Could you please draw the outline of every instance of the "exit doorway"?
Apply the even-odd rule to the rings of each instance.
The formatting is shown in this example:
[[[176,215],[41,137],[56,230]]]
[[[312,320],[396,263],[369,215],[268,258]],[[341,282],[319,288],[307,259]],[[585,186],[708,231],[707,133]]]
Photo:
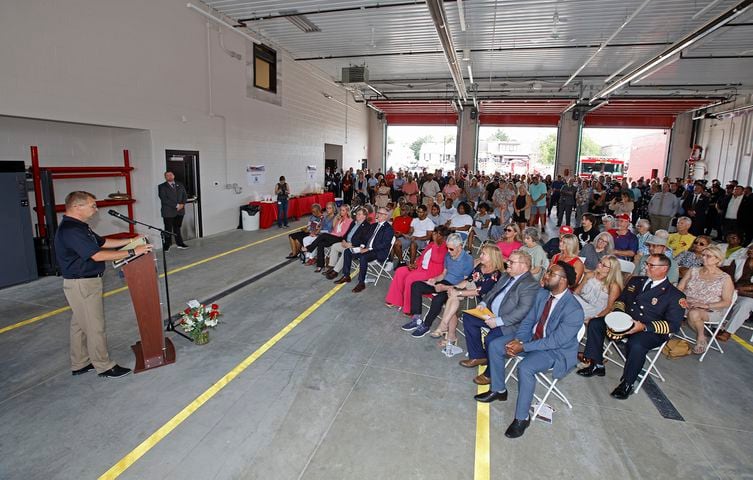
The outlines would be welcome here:
[[[176,181],[185,186],[188,198],[185,210],[186,210],[181,233],[185,240],[203,237],[202,213],[201,208],[200,175],[199,151],[172,150],[166,150],[166,171],[170,171],[174,173]]]

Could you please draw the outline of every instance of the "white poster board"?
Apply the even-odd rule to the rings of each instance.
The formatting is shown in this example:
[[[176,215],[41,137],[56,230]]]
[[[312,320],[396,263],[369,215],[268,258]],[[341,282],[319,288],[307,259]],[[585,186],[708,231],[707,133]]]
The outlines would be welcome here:
[[[263,165],[250,165],[246,168],[247,180],[249,186],[256,186],[263,185],[266,179],[265,166]]]
[[[314,183],[317,179],[316,174],[317,170],[317,166],[315,165],[307,165],[306,169],[307,177],[308,181]]]

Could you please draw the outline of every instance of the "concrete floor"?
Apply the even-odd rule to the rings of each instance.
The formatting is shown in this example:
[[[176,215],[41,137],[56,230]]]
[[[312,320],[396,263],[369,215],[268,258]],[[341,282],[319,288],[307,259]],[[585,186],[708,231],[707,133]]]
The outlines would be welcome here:
[[[405,317],[382,306],[387,281],[356,295],[344,287],[120,475],[130,479],[257,479],[473,479],[476,435],[475,373],[444,357],[429,336],[416,340],[398,328]],[[72,378],[68,361],[68,310],[0,335],[0,479],[91,479],[104,473],[192,401],[333,288],[333,284],[297,261],[220,300],[224,315],[207,346],[195,346],[171,333],[179,360],[173,365],[117,380],[104,380],[92,373]],[[608,365],[606,378],[585,379],[571,373],[560,385],[575,407],[571,410],[553,399],[556,410],[553,426],[536,422],[520,440],[508,440],[502,434],[512,418],[516,388],[513,384],[510,401],[491,406],[490,434],[491,478],[753,478],[753,417],[747,409],[753,394],[753,354],[730,340],[723,355],[712,351],[700,365],[696,357],[658,361],[667,381],[658,385],[686,421],[665,420],[643,391],[622,403],[609,397],[621,371]],[[174,311],[191,298],[204,299],[281,262],[289,249],[284,235],[169,276]],[[66,306],[59,278],[46,278],[30,284],[0,290],[0,328]],[[105,297],[110,355],[124,366],[134,366],[130,346],[138,336],[127,291]],[[275,228],[260,232],[234,231],[191,242],[191,250],[168,252],[169,270],[282,233]],[[124,285],[109,269],[105,277],[106,291]]]

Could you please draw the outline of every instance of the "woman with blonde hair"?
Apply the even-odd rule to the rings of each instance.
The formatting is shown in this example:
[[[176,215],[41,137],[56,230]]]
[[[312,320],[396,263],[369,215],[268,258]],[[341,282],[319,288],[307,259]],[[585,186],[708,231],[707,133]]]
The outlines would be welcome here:
[[[430,334],[433,338],[446,337],[438,346],[446,348],[449,356],[461,353],[462,349],[457,346],[457,339],[456,330],[458,322],[457,312],[462,299],[469,297],[474,297],[478,300],[496,284],[504,270],[504,263],[499,248],[493,244],[487,244],[481,248],[478,262],[470,276],[463,282],[456,285],[448,291],[448,299],[444,307],[444,312],[439,326]]]
[[[717,246],[708,246],[702,252],[703,266],[690,268],[678,284],[678,289],[686,294],[687,308],[687,321],[689,325],[696,333],[695,346],[692,353],[703,354],[707,347],[707,340],[705,334],[704,323],[708,321],[720,322],[726,309],[731,303],[735,288],[731,277],[719,268],[724,259],[724,254]]]
[[[605,316],[613,310],[614,303],[619,296],[623,288],[623,279],[619,260],[612,254],[604,256],[599,260],[595,270],[586,273],[583,281],[574,290],[575,296],[583,308],[586,324],[592,318]]]
[[[564,234],[560,240],[560,253],[554,255],[550,263],[555,264],[559,261],[564,261],[573,267],[576,272],[576,285],[578,285],[582,280],[585,269],[583,262],[579,259],[580,247],[578,239],[574,234]]]

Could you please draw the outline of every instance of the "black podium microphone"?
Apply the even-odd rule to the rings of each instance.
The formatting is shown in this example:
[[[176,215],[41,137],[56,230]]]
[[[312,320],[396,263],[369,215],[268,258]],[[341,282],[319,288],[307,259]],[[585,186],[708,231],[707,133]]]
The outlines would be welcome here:
[[[123,215],[118,212],[111,209],[111,210],[108,211],[108,214],[126,222],[130,224],[135,224],[135,221]]]

